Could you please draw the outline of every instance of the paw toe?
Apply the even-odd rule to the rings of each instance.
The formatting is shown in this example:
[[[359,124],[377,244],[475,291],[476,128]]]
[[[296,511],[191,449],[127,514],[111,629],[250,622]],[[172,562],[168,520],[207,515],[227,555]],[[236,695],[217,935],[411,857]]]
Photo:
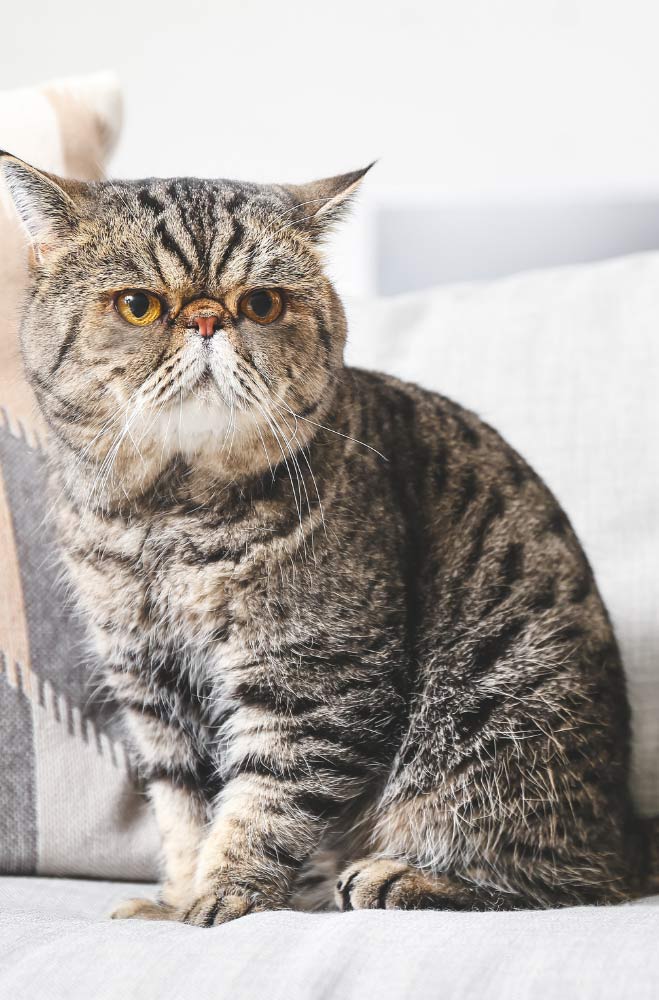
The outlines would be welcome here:
[[[389,894],[394,884],[404,877],[411,870],[405,863],[389,859],[377,859],[353,864],[343,873],[336,886],[336,899],[338,907],[345,911],[356,909],[382,909],[387,908]]]
[[[166,904],[143,898],[133,898],[125,901],[117,906],[111,914],[111,919],[175,920],[173,909]]]
[[[183,916],[183,922],[195,926],[206,927],[211,926],[213,922],[220,905],[220,901],[217,895],[213,893],[208,893],[198,898]]]
[[[246,897],[236,894],[228,893],[222,894],[210,893],[201,897],[183,916],[183,921],[194,926],[207,927],[219,925],[238,918],[263,907],[258,907]]]

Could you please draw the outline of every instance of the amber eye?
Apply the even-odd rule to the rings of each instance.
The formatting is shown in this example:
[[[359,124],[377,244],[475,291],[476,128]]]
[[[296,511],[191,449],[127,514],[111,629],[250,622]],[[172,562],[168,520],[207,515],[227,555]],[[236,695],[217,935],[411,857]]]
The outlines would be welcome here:
[[[136,290],[121,292],[115,300],[115,306],[121,317],[129,323],[136,326],[146,326],[152,323],[162,315],[163,307],[158,297],[148,291]]]
[[[283,298],[280,292],[273,289],[259,288],[246,293],[240,301],[239,310],[249,319],[261,324],[269,324],[276,320],[281,314],[283,307]]]

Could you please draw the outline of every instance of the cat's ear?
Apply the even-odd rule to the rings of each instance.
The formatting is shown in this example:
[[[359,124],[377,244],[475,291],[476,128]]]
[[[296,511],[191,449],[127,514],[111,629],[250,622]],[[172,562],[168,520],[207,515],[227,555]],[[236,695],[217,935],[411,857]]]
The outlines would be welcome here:
[[[0,150],[0,169],[35,256],[39,259],[60,242],[74,234],[79,224],[80,218],[77,202],[84,187],[81,183],[62,180],[54,175],[41,171],[12,155]]]
[[[300,228],[310,232],[313,236],[320,237],[344,216],[364,176],[374,165],[375,161],[364,168],[348,173],[300,185],[286,185],[285,190],[294,197],[295,207],[290,213],[290,221]]]

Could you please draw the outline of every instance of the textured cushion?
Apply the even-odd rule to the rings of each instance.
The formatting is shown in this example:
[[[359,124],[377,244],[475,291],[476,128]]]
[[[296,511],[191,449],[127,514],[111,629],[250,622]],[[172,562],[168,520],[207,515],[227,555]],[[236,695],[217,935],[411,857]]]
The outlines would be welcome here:
[[[646,254],[595,264],[529,273],[489,283],[460,285],[352,306],[348,357],[351,363],[385,370],[451,396],[474,410],[495,427],[530,461],[562,502],[584,544],[615,625],[627,672],[634,727],[634,789],[639,806],[646,814],[659,812],[659,254]]]
[[[143,877],[153,875],[156,837],[142,797],[133,792],[127,762],[101,699],[90,694],[82,629],[71,615],[57,580],[57,564],[49,528],[51,519],[43,504],[45,485],[42,426],[33,408],[32,395],[21,374],[18,338],[18,318],[26,282],[25,243],[7,192],[0,182],[0,563],[0,728],[3,744],[3,766],[0,770],[0,871]],[[48,84],[41,88],[0,94],[0,146],[47,170],[87,179],[99,177],[119,131],[121,98],[114,77],[104,74]]]
[[[584,908],[530,913],[461,913],[361,911],[343,914],[310,915],[288,912],[253,915],[211,930],[164,922],[107,922],[107,911],[128,893],[144,892],[143,887],[99,883],[0,878],[0,995],[15,1000],[89,1000],[261,1000],[403,1000],[522,1000],[623,1000],[655,1000],[659,981],[659,896],[618,907]]]

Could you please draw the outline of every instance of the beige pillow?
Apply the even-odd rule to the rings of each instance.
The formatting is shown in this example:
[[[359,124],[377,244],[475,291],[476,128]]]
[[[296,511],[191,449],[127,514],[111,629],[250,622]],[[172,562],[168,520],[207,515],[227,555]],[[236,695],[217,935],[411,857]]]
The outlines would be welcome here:
[[[90,180],[103,176],[105,164],[117,140],[121,122],[121,100],[117,81],[111,73],[51,82],[37,88],[0,92],[0,148],[13,154],[42,169],[66,176]],[[0,363],[0,413],[15,431],[21,430],[33,444],[39,433],[30,391],[23,380],[19,356],[17,328],[26,281],[26,244],[4,183],[0,181]]]
[[[51,525],[44,502],[45,488],[44,431],[21,367],[18,331],[21,305],[26,289],[27,244],[5,188],[0,181],[0,729],[3,759],[0,769],[0,872],[52,875],[58,874],[137,878],[152,876],[157,848],[154,830],[143,799],[134,789],[127,757],[109,711],[89,689],[94,667],[87,654],[83,629],[71,611],[61,585]],[[120,130],[121,104],[117,82],[111,74],[99,74],[0,94],[0,147],[43,169],[87,180],[101,177]]]

